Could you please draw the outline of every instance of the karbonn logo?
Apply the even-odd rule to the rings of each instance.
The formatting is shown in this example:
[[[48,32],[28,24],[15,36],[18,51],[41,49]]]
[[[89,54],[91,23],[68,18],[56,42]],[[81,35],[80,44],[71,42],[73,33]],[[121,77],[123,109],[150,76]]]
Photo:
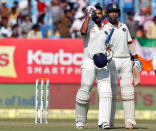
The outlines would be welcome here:
[[[81,53],[72,53],[74,54],[67,52],[69,53],[65,52],[63,51],[65,50],[61,49],[56,53],[46,52],[41,51],[43,50],[39,50],[35,52],[31,51],[33,50],[28,50],[28,58],[27,60],[29,61],[27,61],[30,66],[31,64],[35,63],[39,65],[55,65],[59,64],[64,65],[70,65],[72,64],[77,65],[81,65],[82,63],[83,54]]]
[[[5,77],[11,77],[16,78],[17,76],[14,65],[14,55],[15,47],[13,46],[0,46],[0,76]]]

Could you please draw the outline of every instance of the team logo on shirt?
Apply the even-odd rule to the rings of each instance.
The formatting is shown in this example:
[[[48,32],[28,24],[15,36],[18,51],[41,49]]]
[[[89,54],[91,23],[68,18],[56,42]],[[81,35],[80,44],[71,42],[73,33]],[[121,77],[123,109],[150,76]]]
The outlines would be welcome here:
[[[126,29],[124,28],[121,29],[125,32],[126,32]]]

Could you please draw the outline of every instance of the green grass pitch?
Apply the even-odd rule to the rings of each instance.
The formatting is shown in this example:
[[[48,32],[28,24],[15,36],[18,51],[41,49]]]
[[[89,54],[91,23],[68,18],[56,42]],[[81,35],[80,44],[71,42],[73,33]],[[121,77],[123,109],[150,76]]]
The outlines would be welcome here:
[[[76,131],[79,129],[75,129],[75,124],[74,120],[53,120],[49,120],[49,123],[47,124],[34,124],[34,119],[1,119],[0,122],[0,131]],[[156,121],[141,120],[137,120],[137,124],[134,129],[131,130],[138,131],[155,131],[156,129]],[[84,131],[98,131],[97,122],[97,120],[88,120],[88,122],[85,127],[86,128],[80,130]],[[115,127],[115,129],[111,129],[108,131],[126,131],[128,130],[124,128],[124,121],[122,120],[116,120]]]

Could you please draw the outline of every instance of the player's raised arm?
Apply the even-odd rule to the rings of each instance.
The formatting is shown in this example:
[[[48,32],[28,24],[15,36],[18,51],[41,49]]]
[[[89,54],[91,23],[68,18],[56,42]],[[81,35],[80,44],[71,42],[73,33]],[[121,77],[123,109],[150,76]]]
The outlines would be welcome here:
[[[89,6],[86,8],[87,16],[83,24],[82,25],[81,30],[80,28],[81,35],[86,35],[88,30],[89,22],[91,17],[94,13],[96,9],[94,6]]]
[[[83,24],[82,25],[81,30],[80,28],[81,35],[86,35],[88,30],[89,22],[90,18],[91,17],[87,16]]]

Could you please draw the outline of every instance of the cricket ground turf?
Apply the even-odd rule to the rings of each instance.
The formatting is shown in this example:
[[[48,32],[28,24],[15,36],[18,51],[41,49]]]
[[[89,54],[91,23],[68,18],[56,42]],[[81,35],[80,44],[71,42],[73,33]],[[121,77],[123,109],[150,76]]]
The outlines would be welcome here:
[[[1,119],[0,122],[0,131],[74,131],[81,130],[79,129],[75,129],[75,124],[74,120],[65,120],[61,119],[53,120],[55,119],[50,119],[48,124],[34,124],[34,119]],[[130,130],[139,131],[156,131],[156,121],[154,120],[137,120],[137,125],[132,129]],[[81,129],[83,131],[98,131],[97,122],[97,120],[89,120],[84,129]],[[128,130],[124,128],[124,121],[122,120],[116,120],[115,127],[114,129],[110,129],[109,131],[126,131]]]

